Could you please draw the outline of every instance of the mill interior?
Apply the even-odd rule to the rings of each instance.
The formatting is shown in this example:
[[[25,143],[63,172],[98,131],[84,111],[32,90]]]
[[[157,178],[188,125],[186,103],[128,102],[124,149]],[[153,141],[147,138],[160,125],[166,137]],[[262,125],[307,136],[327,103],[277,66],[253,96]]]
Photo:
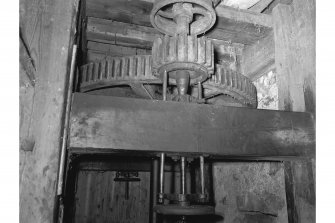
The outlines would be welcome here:
[[[83,0],[34,1],[25,0],[20,2],[20,222],[67,222],[168,223],[172,222],[271,223],[315,223],[315,1],[311,0]]]

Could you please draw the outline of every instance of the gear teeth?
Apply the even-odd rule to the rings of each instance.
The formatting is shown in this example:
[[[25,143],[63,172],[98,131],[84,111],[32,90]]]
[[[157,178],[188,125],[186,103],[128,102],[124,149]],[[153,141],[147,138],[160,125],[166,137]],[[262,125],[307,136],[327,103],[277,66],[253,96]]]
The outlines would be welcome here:
[[[153,45],[152,51],[153,59],[153,71],[158,75],[162,76],[164,71],[170,71],[178,69],[186,69],[191,71],[195,71],[201,73],[199,78],[199,75],[191,76],[191,83],[193,78],[197,78],[197,81],[192,82],[202,81],[213,74],[214,70],[214,47],[211,41],[204,36],[199,38],[193,35],[179,34],[174,35],[176,36],[170,36],[166,35],[155,39]]]
[[[215,93],[220,93],[228,95],[234,98],[240,102],[240,103],[248,105],[254,108],[258,107],[257,106],[257,93],[256,88],[250,80],[246,77],[232,70],[223,67],[219,65],[216,65],[216,71],[212,78],[207,80],[203,84],[204,88],[215,89]]]
[[[88,64],[84,65],[80,68],[80,90],[83,92],[107,86],[112,86],[125,84],[136,81],[138,82],[153,83],[160,83],[161,81],[156,77],[152,73],[152,55],[136,55],[134,56],[118,57],[114,57]]]

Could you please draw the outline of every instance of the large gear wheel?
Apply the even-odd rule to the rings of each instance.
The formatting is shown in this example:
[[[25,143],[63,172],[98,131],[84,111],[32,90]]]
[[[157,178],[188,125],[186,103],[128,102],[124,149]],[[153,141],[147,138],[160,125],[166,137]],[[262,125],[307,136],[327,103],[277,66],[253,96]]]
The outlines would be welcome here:
[[[183,34],[182,34],[171,37],[166,35],[166,36],[155,39],[152,50],[153,60],[153,70],[161,79],[165,71],[169,73],[169,83],[175,85],[176,83],[176,70],[187,70],[190,74],[190,85],[206,80],[214,71],[214,48],[212,42],[205,37],[198,38],[194,35],[190,36]]]
[[[252,82],[246,77],[230,69],[226,69],[224,66],[216,65],[216,71],[212,78],[203,83],[203,87],[205,90],[205,97],[209,97],[212,95],[217,95],[222,94],[230,96],[238,102],[249,107],[256,108],[257,106],[257,92],[256,88]]]
[[[80,70],[80,91],[83,92],[93,91],[101,88],[127,85],[132,87],[134,83],[145,84],[162,84],[161,80],[152,74],[151,65],[152,58],[151,55],[135,55],[137,56],[115,57],[83,65]],[[215,65],[216,70],[214,75],[210,78],[203,82],[204,94],[204,98],[217,98],[221,95],[227,95],[233,103],[225,103],[222,105],[233,104],[240,104],[248,107],[257,108],[257,94],[256,89],[252,82],[246,77],[236,72],[219,65]]]
[[[152,75],[151,64],[152,66],[152,59],[151,55],[134,55],[136,56],[113,57],[84,65],[81,68],[80,91],[85,92],[96,89],[105,87],[125,85],[130,85],[133,83],[143,83],[147,84],[160,83],[162,82]]]
[[[181,15],[187,17],[189,29],[189,34],[194,35],[198,35],[204,33],[210,29],[215,23],[216,19],[216,13],[213,7],[212,0],[156,0],[152,9],[150,17],[151,22],[154,28],[165,34],[172,36],[178,33],[179,28],[177,24],[178,22],[180,27],[179,21],[176,21],[178,16]],[[182,5],[176,9],[177,4]]]

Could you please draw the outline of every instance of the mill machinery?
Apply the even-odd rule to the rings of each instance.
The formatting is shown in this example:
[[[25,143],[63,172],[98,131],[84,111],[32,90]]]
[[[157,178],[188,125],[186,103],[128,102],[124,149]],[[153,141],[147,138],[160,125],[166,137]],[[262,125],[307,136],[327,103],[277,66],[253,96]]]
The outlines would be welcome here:
[[[175,108],[179,106],[185,109],[179,112],[187,117],[187,108],[191,108],[195,111],[204,104],[240,107],[244,109],[257,108],[257,95],[256,88],[250,80],[235,69],[231,69],[227,64],[234,62],[229,60],[230,54],[226,55],[228,59],[223,64],[215,55],[213,41],[205,36],[216,23],[216,14],[215,7],[219,1],[211,0],[155,0],[150,16],[151,25],[161,33],[153,42],[152,55],[136,55],[117,57],[111,57],[83,65],[80,70],[79,85],[81,93],[89,93],[97,89],[117,87],[121,92],[124,87],[131,87],[132,93],[129,97],[141,98],[145,97],[155,101],[162,101],[169,105],[160,104],[167,116],[170,110],[168,106]],[[159,160],[158,180],[155,182],[157,189],[155,196],[153,211],[161,216],[178,216],[179,222],[187,222],[188,217],[200,215],[215,215],[215,210],[211,197],[210,190],[206,187],[205,178],[211,175],[205,167],[206,162],[210,162],[212,156],[208,156],[206,150],[194,148],[194,153],[188,148],[184,150],[170,152],[158,149],[151,154]],[[177,166],[180,173],[180,189],[173,193],[165,192],[165,177],[164,168],[168,159]],[[248,136],[248,143],[255,148],[265,141],[270,140],[267,146],[276,148],[283,147],[293,153],[298,150],[289,150],[292,145],[287,145],[283,142],[278,143],[281,139],[276,136],[263,133],[259,135]],[[79,112],[74,109],[73,114],[71,136],[73,142],[77,139],[83,140],[85,130],[76,131],[76,124],[89,126]],[[148,100],[139,100],[129,109],[122,102],[120,98],[110,103],[132,115],[136,109],[136,105],[140,103],[149,108]],[[211,109],[202,107],[198,111],[205,116],[209,116],[201,123],[207,125],[207,129],[218,126],[212,120],[221,118],[210,113]],[[243,139],[247,139],[243,130],[240,134],[241,142],[237,141],[224,146],[240,148],[245,152],[247,147]],[[197,145],[202,143],[200,139],[205,140],[209,139],[225,144],[224,139],[219,139],[214,131],[210,136],[203,137],[198,133]],[[280,124],[286,114],[280,114],[264,113],[264,119],[277,120]],[[188,179],[193,176],[186,173],[190,167],[198,169],[199,177],[195,179]],[[188,181],[196,182],[198,190],[189,191],[186,185]],[[304,126],[306,116],[289,125]],[[128,143],[113,140],[126,149],[135,150]],[[143,117],[138,115],[134,125],[148,125],[142,121]],[[234,122],[232,125],[245,127],[249,124],[256,128],[256,124]],[[299,140],[294,142],[295,149],[305,146]],[[236,120],[246,117],[237,111],[235,115]],[[215,155],[219,153],[209,146],[208,152]],[[195,131],[183,126],[184,133]],[[256,117],[254,109],[249,109],[251,116]],[[232,136],[234,131],[227,129],[226,134]],[[232,119],[221,119],[223,123],[229,123]],[[133,138],[145,145],[144,141],[140,138]],[[178,122],[179,117],[172,117],[174,123]],[[184,135],[176,133],[179,141]],[[150,111],[156,112],[158,104],[154,109],[150,107]],[[127,135],[122,139],[127,141],[131,134]],[[156,143],[155,139],[147,139],[151,142]],[[211,143],[219,149],[218,143]],[[190,120],[197,115],[192,113]],[[153,117],[153,121],[162,116]],[[94,110],[97,105],[90,105]],[[126,131],[123,126],[119,131]],[[259,128],[266,128],[265,124]],[[145,112],[139,109],[138,113]],[[94,111],[89,114],[94,116]],[[190,141],[190,146],[195,144]],[[182,131],[176,128],[176,132]],[[284,123],[281,127],[289,123]],[[141,130],[136,130],[142,134]],[[153,147],[158,144],[148,146]]]

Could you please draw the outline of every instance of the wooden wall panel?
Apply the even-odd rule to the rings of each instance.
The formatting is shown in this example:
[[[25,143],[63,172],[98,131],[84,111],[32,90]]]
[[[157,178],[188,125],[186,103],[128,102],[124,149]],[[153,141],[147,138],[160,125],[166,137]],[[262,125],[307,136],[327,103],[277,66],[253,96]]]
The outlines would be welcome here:
[[[130,223],[149,223],[150,187],[150,172],[139,172],[139,177],[142,181],[129,183],[129,199],[125,200],[125,182],[115,182],[114,179],[117,171],[89,171],[80,171],[78,175],[76,195],[76,204],[75,218],[74,222],[83,223],[96,222],[94,223],[105,222]]]

